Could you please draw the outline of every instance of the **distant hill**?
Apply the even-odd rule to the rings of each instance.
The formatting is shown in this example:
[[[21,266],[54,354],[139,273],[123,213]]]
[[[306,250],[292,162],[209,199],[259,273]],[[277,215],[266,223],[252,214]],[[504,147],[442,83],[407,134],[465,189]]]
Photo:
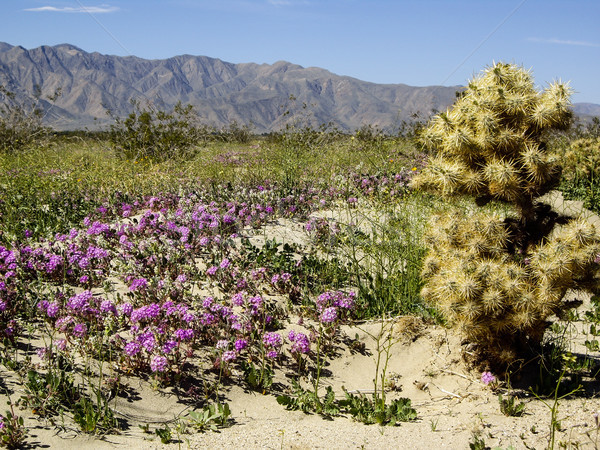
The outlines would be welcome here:
[[[20,100],[32,100],[37,88],[41,91],[42,106],[48,113],[46,119],[48,124],[58,129],[100,128],[110,122],[106,112],[107,108],[117,115],[124,116],[132,111],[131,99],[149,100],[159,109],[167,110],[179,101],[194,105],[204,123],[220,127],[236,121],[240,124],[252,124],[255,131],[260,132],[278,129],[301,114],[314,125],[331,122],[346,130],[353,130],[365,124],[377,125],[383,128],[393,127],[417,114],[425,117],[452,104],[459,86],[449,87],[440,86],[414,87],[403,84],[377,84],[334,74],[324,69],[314,67],[306,68],[282,60],[271,65],[250,63],[234,64],[203,56],[182,55],[162,60],[147,60],[132,56],[122,57],[86,52],[72,45],[42,46],[31,50],[0,42],[0,83],[16,94]],[[588,115],[600,115],[600,105],[586,104],[575,106],[576,112]],[[52,105],[45,100],[59,88],[63,92]]]

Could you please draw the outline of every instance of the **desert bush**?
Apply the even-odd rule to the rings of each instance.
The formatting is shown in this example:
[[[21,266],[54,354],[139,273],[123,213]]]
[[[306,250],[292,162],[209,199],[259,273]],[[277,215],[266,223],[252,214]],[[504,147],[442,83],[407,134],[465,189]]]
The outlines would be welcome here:
[[[239,143],[244,144],[250,142],[253,137],[252,126],[250,125],[242,125],[234,120],[226,126],[222,127],[218,133],[218,137],[224,142],[233,143]]]
[[[0,85],[0,152],[5,153],[11,153],[19,151],[47,136],[49,129],[42,124],[43,112],[38,106],[40,93],[37,94],[35,101],[30,104],[19,101],[14,93],[6,89],[4,86]]]
[[[589,136],[572,141],[567,147],[561,147],[557,150],[564,168],[560,188],[566,199],[578,199],[583,201],[585,207],[597,213],[600,213],[600,137],[596,136]]]
[[[422,273],[426,283],[421,295],[441,309],[448,320],[458,325],[478,351],[478,355],[495,366],[504,368],[540,345],[550,317],[562,315],[575,304],[563,300],[568,289],[596,289],[600,235],[594,225],[580,218],[560,217],[538,199],[557,185],[560,179],[561,169],[557,158],[549,154],[543,139],[549,130],[567,128],[571,122],[570,101],[571,88],[556,81],[539,93],[529,72],[515,65],[497,63],[472,80],[463,95],[458,98],[452,109],[435,117],[421,136],[423,143],[438,150],[427,167],[414,179],[413,186],[447,195],[472,196],[480,207],[494,199],[513,207],[513,214],[504,214],[470,210],[439,215],[432,219],[426,239],[429,250]]]
[[[110,128],[110,141],[117,155],[124,159],[136,161],[146,159],[154,161],[162,161],[177,158],[188,158],[194,155],[194,147],[208,135],[211,131],[201,127],[198,122],[196,113],[191,105],[176,104],[170,112],[158,110],[150,104],[142,105],[140,101],[132,100],[134,110],[124,120],[109,111],[115,122]]]
[[[598,177],[600,174],[600,136],[577,139],[571,142],[569,147],[564,150],[560,156],[564,171],[563,178],[569,181],[577,179],[588,179],[592,177]]]

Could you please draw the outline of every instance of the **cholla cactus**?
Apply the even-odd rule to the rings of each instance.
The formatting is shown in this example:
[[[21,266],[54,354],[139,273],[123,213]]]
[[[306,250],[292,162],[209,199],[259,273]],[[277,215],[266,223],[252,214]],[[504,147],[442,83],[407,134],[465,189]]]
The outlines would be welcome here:
[[[473,80],[452,109],[435,117],[423,134],[424,143],[439,150],[437,155],[413,182],[413,186],[450,195],[470,195],[480,200],[497,199],[514,205],[518,214],[515,218],[480,212],[460,213],[454,212],[434,217],[426,237],[429,251],[422,270],[426,284],[422,293],[425,299],[437,305],[451,322],[458,325],[487,361],[506,366],[529,349],[540,343],[550,317],[561,314],[571,305],[563,300],[568,288],[594,288],[598,284],[595,274],[600,246],[600,234],[593,225],[581,219],[561,219],[546,206],[535,200],[558,184],[561,171],[558,162],[546,152],[542,137],[544,130],[569,127],[570,121],[569,101],[570,89],[564,84],[554,83],[541,93],[536,92],[529,71],[513,65],[498,63]]]

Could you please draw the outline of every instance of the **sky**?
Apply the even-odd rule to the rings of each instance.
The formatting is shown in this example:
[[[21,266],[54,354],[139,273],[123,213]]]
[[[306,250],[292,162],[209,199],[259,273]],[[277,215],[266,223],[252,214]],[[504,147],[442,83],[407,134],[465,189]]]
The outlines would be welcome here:
[[[517,64],[531,70],[539,89],[556,80],[569,81],[574,91],[573,102],[600,103],[600,0],[187,0],[1,0],[0,5],[0,41],[30,49],[43,45],[72,44],[88,52],[125,56],[132,55],[147,59],[162,59],[183,54],[208,56],[232,63],[272,63],[283,60],[306,67],[320,67],[339,75],[344,75],[376,83],[401,83],[413,86],[444,85],[448,86],[465,85],[473,76],[497,61]]]

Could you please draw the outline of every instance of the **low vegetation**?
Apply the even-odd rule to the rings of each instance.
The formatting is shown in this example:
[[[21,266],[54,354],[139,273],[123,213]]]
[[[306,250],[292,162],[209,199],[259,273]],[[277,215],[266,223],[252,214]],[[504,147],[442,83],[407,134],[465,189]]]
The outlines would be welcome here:
[[[596,165],[577,162],[597,144],[592,126],[569,135],[568,90],[557,84],[538,94],[523,69],[501,64],[491,68],[459,98],[453,110],[437,116],[425,130],[390,136],[371,126],[347,135],[327,126],[315,129],[301,125],[269,136],[252,136],[249,128],[234,124],[223,130],[209,130],[195,123],[192,109],[180,105],[169,114],[142,107],[104,134],[74,133],[34,139],[0,151],[0,362],[6,370],[0,376],[0,387],[11,405],[0,421],[0,444],[14,449],[27,440],[19,407],[57,426],[70,420],[83,433],[106,434],[130,424],[118,412],[117,403],[129,394],[131,379],[143,380],[157,390],[171,388],[192,407],[188,415],[152,431],[147,424],[137,424],[166,444],[176,435],[236,426],[224,394],[232,383],[276,397],[282,407],[332,418],[343,415],[367,424],[394,425],[420,417],[408,398],[390,394],[388,363],[398,342],[388,325],[391,317],[414,314],[429,324],[463,326],[467,340],[476,345],[483,383],[504,390],[512,374],[528,369],[517,364],[526,349],[545,369],[530,387],[556,414],[558,400],[577,391],[571,382],[600,373],[598,362],[587,354],[574,361],[558,342],[547,340],[559,325],[547,326],[553,314],[566,318],[572,309],[562,298],[569,288],[596,289],[600,250],[596,228],[581,220],[560,221],[536,199],[557,186],[587,202],[593,194],[573,187],[588,175],[561,176],[559,164],[571,164],[596,176]],[[360,343],[345,332],[367,321],[381,323],[381,332],[369,334],[376,346],[372,396],[324,387],[325,368],[343,346],[360,352]],[[597,296],[585,316],[590,331],[589,354],[596,354],[600,325]],[[508,416],[522,416],[526,407],[507,389],[499,398],[500,409]],[[467,195],[446,199],[424,192],[414,186]],[[560,233],[550,233],[557,222],[563,224]],[[291,232],[290,224],[301,225],[302,231]]]

